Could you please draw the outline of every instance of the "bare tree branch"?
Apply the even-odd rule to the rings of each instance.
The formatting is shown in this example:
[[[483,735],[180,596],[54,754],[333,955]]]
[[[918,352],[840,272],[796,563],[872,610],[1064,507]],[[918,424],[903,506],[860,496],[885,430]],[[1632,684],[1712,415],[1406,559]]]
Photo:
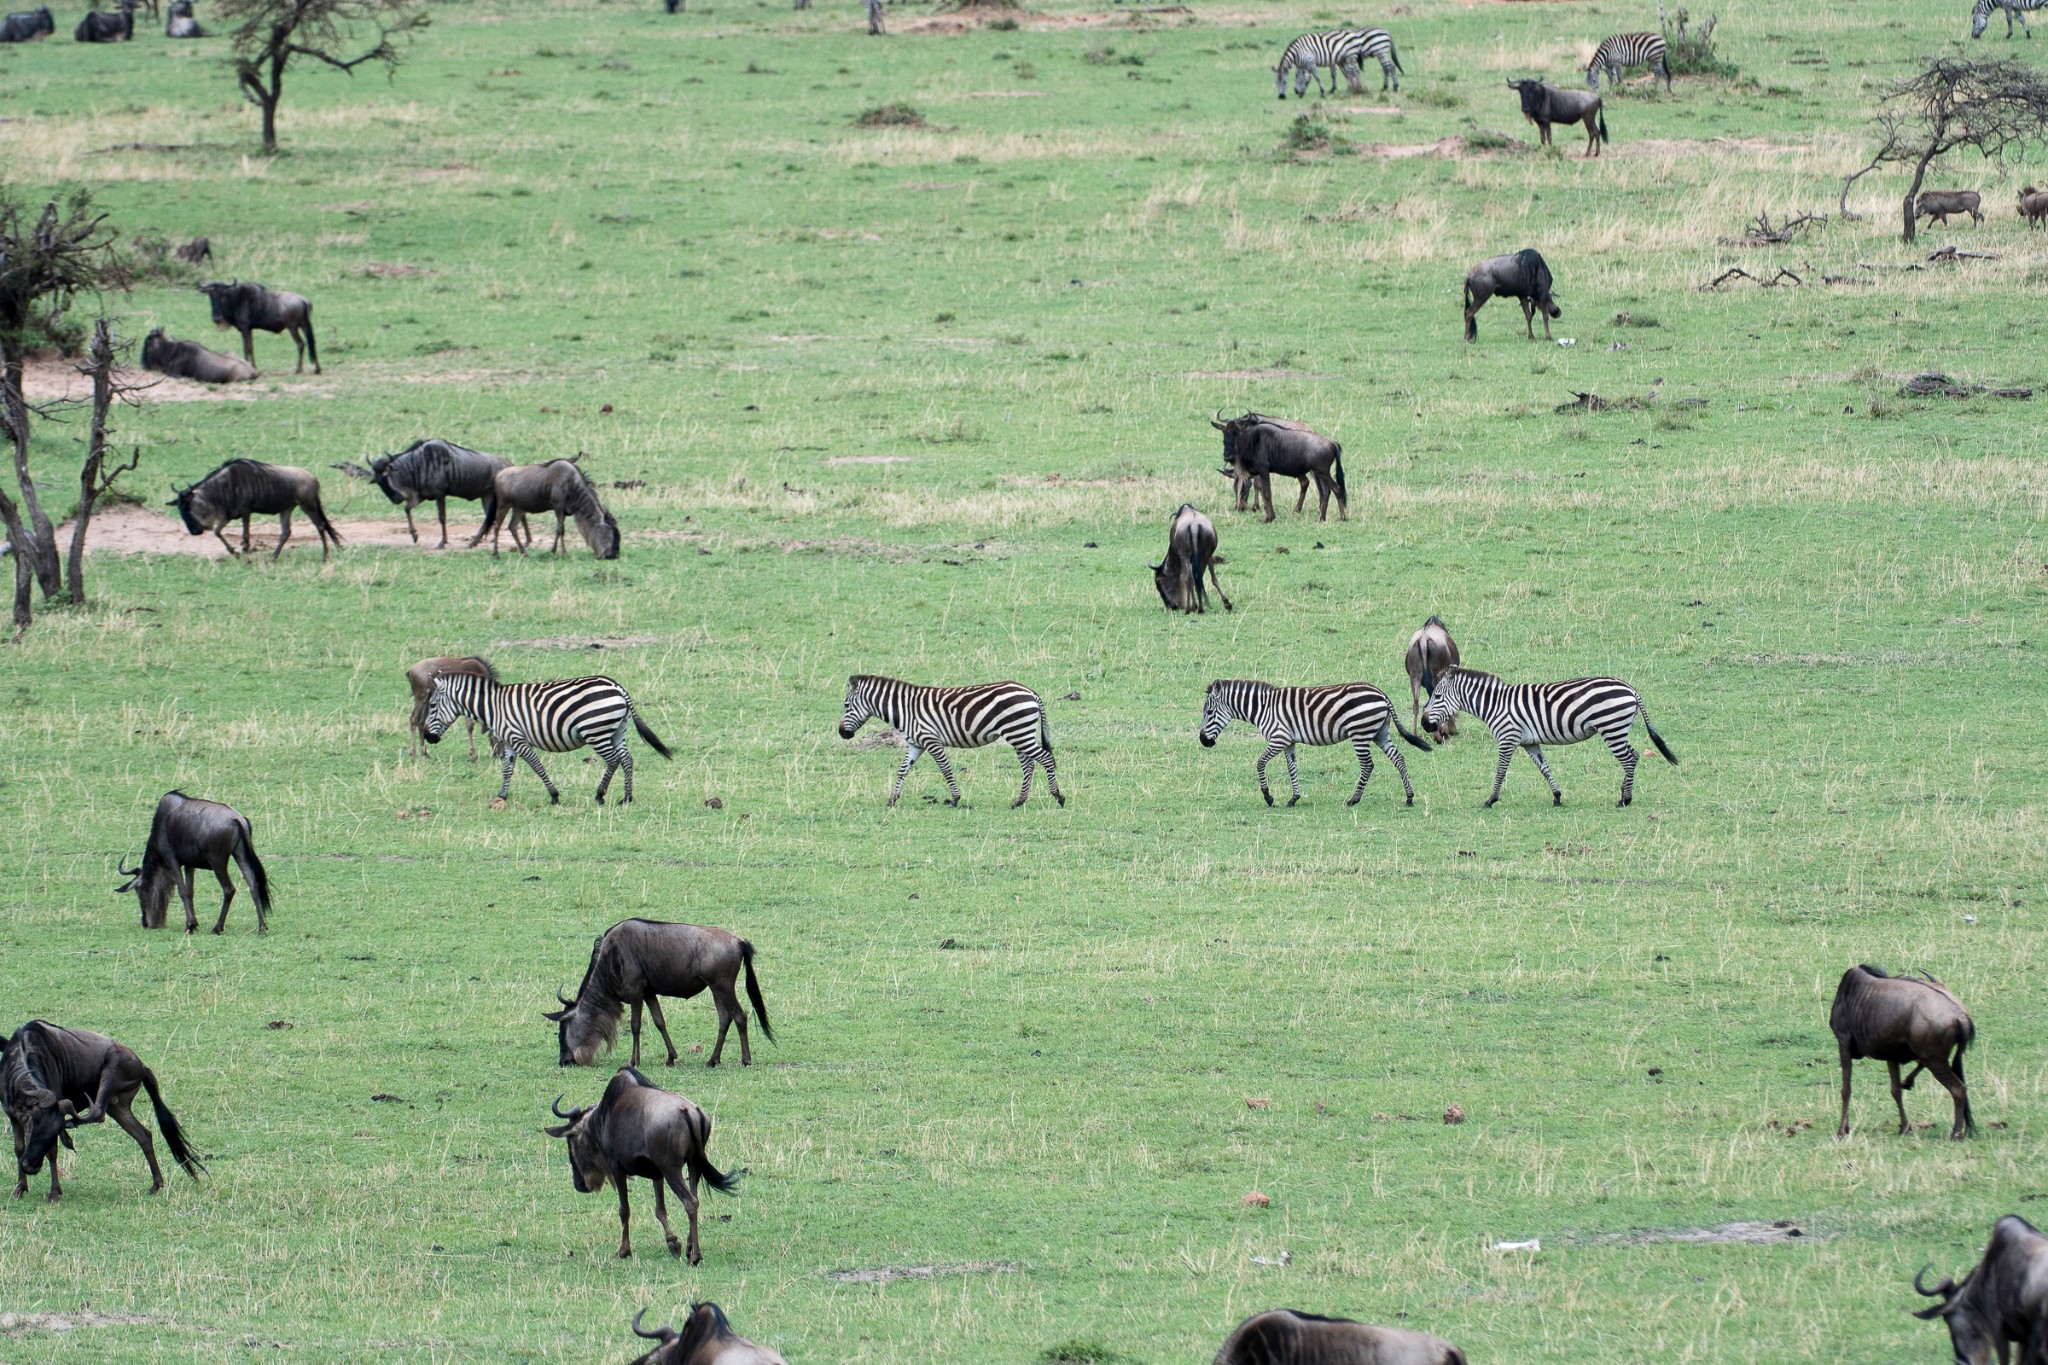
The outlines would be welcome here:
[[[300,59],[352,74],[358,67],[375,62],[394,74],[403,57],[396,40],[426,27],[430,21],[421,0],[220,0],[219,13],[236,28],[231,32],[236,80],[244,96],[261,110],[263,152],[277,151],[276,118],[288,69]]]
[[[2013,60],[1969,61],[1953,58],[1934,58],[1919,73],[1893,83],[1882,95],[1874,122],[1882,140],[1869,165],[1845,179],[1841,202],[1843,216],[1850,217],[1845,198],[1854,181],[1886,164],[1911,165],[1913,177],[1902,202],[1902,241],[1915,241],[1918,196],[1928,172],[1954,153],[1972,150],[1987,161],[2000,161],[2029,147],[2048,144],[2048,77]]]

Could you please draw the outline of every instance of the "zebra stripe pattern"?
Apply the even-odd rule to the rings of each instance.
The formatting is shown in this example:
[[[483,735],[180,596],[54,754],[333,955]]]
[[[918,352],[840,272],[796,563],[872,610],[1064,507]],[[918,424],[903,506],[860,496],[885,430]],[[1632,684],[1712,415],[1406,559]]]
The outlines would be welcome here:
[[[1655,73],[1661,70],[1668,95],[1672,87],[1672,74],[1669,67],[1667,43],[1662,35],[1651,32],[1632,32],[1611,35],[1600,44],[1587,68],[1589,90],[1598,91],[1601,71],[1608,73],[1610,85],[1619,87],[1624,69],[1647,65]]]
[[[1518,746],[1529,754],[1550,787],[1554,805],[1562,805],[1561,792],[1542,753],[1542,744],[1569,745],[1599,735],[1624,771],[1619,806],[1630,805],[1638,754],[1629,741],[1631,727],[1639,713],[1653,743],[1666,760],[1676,766],[1678,760],[1652,726],[1640,697],[1629,685],[1612,678],[1590,678],[1542,684],[1510,684],[1493,674],[1455,666],[1422,678],[1431,697],[1423,719],[1425,730],[1434,736],[1444,722],[1467,710],[1480,719],[1492,733],[1498,746],[1498,763],[1492,791],[1484,806],[1497,803],[1513,752]]]
[[[865,0],[865,8],[868,26],[869,36],[880,36],[885,34],[883,18],[883,0]]]
[[[1265,774],[1271,758],[1285,754],[1292,793],[1289,807],[1301,800],[1296,753],[1296,744],[1331,745],[1349,740],[1361,765],[1357,782],[1346,806],[1358,804],[1373,770],[1372,746],[1378,744],[1401,776],[1407,805],[1413,806],[1414,793],[1403,759],[1392,743],[1392,732],[1425,752],[1430,746],[1400,725],[1389,697],[1378,688],[1365,683],[1287,688],[1253,680],[1218,680],[1211,683],[1204,702],[1199,738],[1202,745],[1210,748],[1231,721],[1243,721],[1259,729],[1267,744],[1257,764],[1259,788],[1269,806],[1275,804]]]
[[[1276,94],[1285,100],[1288,71],[1293,69],[1295,97],[1301,98],[1313,78],[1320,97],[1323,93],[1320,67],[1332,69],[1330,93],[1335,94],[1337,72],[1342,71],[1353,94],[1364,90],[1359,75],[1362,57],[1378,59],[1383,71],[1383,89],[1399,89],[1398,73],[1402,70],[1390,35],[1380,28],[1335,30],[1303,34],[1291,41],[1276,69]]]
[[[459,718],[468,717],[483,725],[504,759],[503,778],[498,800],[507,800],[516,762],[523,760],[543,782],[552,804],[559,804],[559,793],[535,752],[562,753],[590,746],[607,764],[595,793],[595,802],[602,804],[615,771],[624,770],[624,791],[620,804],[631,803],[634,760],[625,742],[629,722],[655,751],[668,759],[672,754],[639,715],[623,686],[604,676],[505,685],[483,677],[443,673],[435,681],[422,734],[432,744]]]
[[[880,676],[856,675],[849,679],[839,732],[842,739],[851,739],[868,719],[878,718],[902,734],[907,750],[886,804],[895,806],[906,776],[922,752],[929,753],[945,778],[950,794],[949,805],[958,806],[962,799],[947,753],[949,749],[970,749],[1000,742],[1012,746],[1023,769],[1022,787],[1011,808],[1023,806],[1031,790],[1035,766],[1043,766],[1049,790],[1062,807],[1066,801],[1058,785],[1044,705],[1038,695],[1026,686],[1008,681],[957,687],[922,686]]]
[[[2048,0],[1977,0],[1972,12],[1972,38],[1981,38],[1993,9],[2002,9],[2005,13],[2008,40],[2013,36],[2013,22],[2016,16],[2028,39],[2031,40],[2031,31],[2024,12],[2048,8]]]

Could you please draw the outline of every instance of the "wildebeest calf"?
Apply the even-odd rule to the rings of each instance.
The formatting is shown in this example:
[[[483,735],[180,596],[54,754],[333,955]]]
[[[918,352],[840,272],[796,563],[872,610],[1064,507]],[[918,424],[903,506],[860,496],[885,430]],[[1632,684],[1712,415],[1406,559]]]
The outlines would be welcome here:
[[[1946,226],[1949,214],[1966,214],[1977,224],[1982,224],[1981,197],[1977,191],[1926,191],[1917,196],[1915,218],[1925,217]]]
[[[410,719],[411,757],[422,753],[426,718],[435,679],[448,674],[464,674],[499,681],[493,666],[481,656],[441,656],[421,660],[405,672],[413,698],[413,707]],[[467,717],[470,759],[475,760],[474,736],[477,722],[474,716]]]
[[[143,368],[178,378],[188,378],[211,384],[252,381],[260,377],[254,366],[243,360],[212,351],[195,341],[170,338],[158,327],[145,337],[141,357]]]
[[[1168,609],[1187,613],[1206,612],[1207,590],[1202,580],[1205,570],[1227,612],[1235,609],[1221,588],[1215,569],[1217,538],[1213,523],[1189,504],[1182,504],[1170,524],[1169,547],[1165,559],[1159,564],[1150,566],[1155,576],[1155,587]]]
[[[306,359],[311,358],[316,375],[322,372],[317,353],[317,345],[310,317],[310,304],[302,295],[273,289],[254,282],[210,281],[196,287],[210,299],[213,322],[219,327],[238,330],[244,343],[245,359],[254,365],[252,330],[290,334],[298,349],[295,373],[303,371]]]
[[[732,1332],[724,1313],[715,1302],[694,1303],[682,1332],[665,1326],[649,1333],[640,1326],[646,1310],[636,1313],[631,1329],[637,1336],[663,1344],[636,1359],[630,1365],[788,1365],[784,1357],[771,1348],[762,1347]]]
[[[317,478],[304,468],[274,465],[247,459],[233,459],[219,466],[195,484],[176,490],[170,505],[176,507],[190,534],[200,536],[211,530],[232,556],[238,553],[220,532],[227,523],[240,519],[242,526],[241,556],[250,549],[250,517],[259,514],[280,514],[280,537],[270,559],[275,562],[290,537],[292,512],[303,509],[314,523],[326,561],[330,544],[341,545],[341,537],[323,512]]]
[[[1862,1057],[1888,1064],[1892,1095],[1898,1108],[1901,1135],[1910,1131],[1902,1096],[1924,1069],[1948,1090],[1955,1105],[1951,1139],[1959,1140],[1975,1129],[1963,1074],[1963,1056],[1974,1037],[1974,1023],[1950,989],[1928,975],[1892,977],[1868,964],[1850,968],[1840,980],[1828,1022],[1838,1041],[1842,1108],[1837,1137],[1848,1134],[1852,1063]],[[1900,1066],[1908,1061],[1916,1064],[1914,1072],[1901,1081]]]
[[[46,6],[36,10],[11,13],[4,20],[0,20],[0,43],[17,43],[40,39],[54,34],[54,22],[50,9]]]
[[[656,1213],[672,1256],[684,1252],[667,1219],[664,1189],[672,1190],[683,1202],[689,1218],[688,1260],[693,1266],[703,1261],[698,1232],[698,1184],[700,1179],[723,1193],[734,1193],[740,1172],[721,1173],[710,1163],[706,1150],[711,1131],[711,1120],[695,1102],[655,1087],[637,1070],[627,1066],[614,1075],[596,1106],[562,1112],[559,1095],[551,1109],[564,1124],[543,1129],[547,1136],[566,1138],[573,1187],[580,1193],[595,1193],[609,1183],[617,1190],[621,1225],[620,1259],[631,1257],[629,1179],[641,1175],[654,1185]]]
[[[1458,647],[1437,615],[1433,614],[1411,638],[1405,657],[1405,668],[1411,682],[1411,699],[1412,723],[1419,727],[1421,722],[1420,687],[1424,676],[1433,677],[1447,668],[1457,666],[1461,662]],[[1455,717],[1446,719],[1436,732],[1440,740],[1457,734]]]
[[[1513,297],[1521,303],[1528,339],[1533,340],[1532,314],[1540,313],[1545,320],[1546,340],[1551,339],[1550,320],[1561,317],[1561,309],[1554,301],[1552,274],[1541,254],[1531,247],[1513,253],[1484,260],[1469,271],[1464,286],[1465,339],[1469,342],[1477,339],[1476,314],[1493,296]]]
[[[1326,1317],[1285,1309],[1257,1313],[1237,1325],[1215,1357],[1214,1365],[1466,1365],[1466,1355],[1452,1343],[1429,1334],[1404,1329],[1373,1326],[1346,1319]]]
[[[253,847],[252,828],[247,818],[227,804],[190,797],[174,789],[159,799],[140,866],[131,871],[117,861],[117,869],[131,880],[116,889],[116,895],[134,891],[140,900],[142,928],[155,929],[164,926],[171,891],[176,888],[185,909],[187,935],[197,931],[193,872],[201,867],[212,870],[222,888],[223,900],[213,933],[222,934],[235,891],[227,871],[231,863],[239,866],[256,906],[259,932],[266,932],[270,895],[267,872]]]
[[[618,1021],[627,1004],[631,1007],[632,1067],[640,1064],[641,1016],[644,1003],[667,1047],[667,1064],[673,1066],[679,1056],[658,1001],[661,995],[688,1000],[709,987],[720,1025],[707,1066],[718,1066],[729,1027],[738,1023],[742,1066],[751,1065],[747,1016],[734,989],[742,972],[757,1022],[770,1042],[774,1038],[753,966],[754,948],[751,942],[722,929],[633,918],[614,924],[595,940],[585,976],[574,999],[557,993],[563,1008],[544,1015],[559,1024],[559,1065],[587,1065],[614,1042]]]
[[[111,1118],[141,1146],[152,1174],[151,1194],[161,1191],[165,1184],[150,1132],[132,1115],[131,1104],[137,1089],[147,1089],[161,1133],[174,1159],[195,1180],[204,1168],[162,1098],[157,1077],[129,1048],[104,1035],[31,1020],[0,1045],[0,1098],[10,1122],[19,1171],[15,1197],[21,1198],[47,1158],[51,1166],[50,1203],[62,1197],[55,1146],[75,1147],[69,1130]]]
[[[1955,1365],[1990,1365],[1994,1359],[2004,1365],[2014,1344],[2019,1346],[2019,1365],[2037,1365],[2048,1352],[2048,1239],[2023,1218],[2008,1214],[1997,1220],[1984,1256],[1959,1285],[1947,1275],[1931,1290],[1922,1283],[1927,1265],[1915,1273],[1914,1289],[1923,1296],[1942,1298],[1942,1303],[1913,1314],[1924,1320],[1944,1319],[1949,1329]]]
[[[1588,137],[1586,157],[1598,157],[1600,145],[1609,140],[1604,118],[1602,97],[1589,92],[1563,90],[1538,80],[1507,80],[1508,87],[1518,90],[1524,116],[1538,127],[1540,144],[1551,145],[1553,124],[1583,124]]]
[[[559,554],[565,542],[566,519],[573,518],[587,543],[599,559],[618,559],[622,542],[617,520],[598,498],[592,483],[572,459],[555,459],[532,465],[506,467],[494,475],[495,512],[477,534],[478,541],[487,531],[492,537],[494,555],[499,553],[499,533],[508,526],[516,549],[523,555],[533,540],[526,519],[529,513],[553,512],[557,520],[552,552]]]

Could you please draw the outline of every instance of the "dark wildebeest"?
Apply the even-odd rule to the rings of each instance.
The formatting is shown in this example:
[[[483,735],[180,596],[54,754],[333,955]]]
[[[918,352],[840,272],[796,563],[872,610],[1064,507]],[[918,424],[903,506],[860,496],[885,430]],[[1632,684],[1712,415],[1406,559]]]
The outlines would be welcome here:
[[[90,11],[84,16],[74,30],[75,41],[83,43],[102,43],[127,41],[133,38],[135,0],[123,0],[117,13]]]
[[[195,265],[212,258],[210,239],[202,234],[174,250],[173,254],[177,259]]]
[[[1212,426],[1223,434],[1225,473],[1233,477],[1237,509],[1243,512],[1254,489],[1263,498],[1267,523],[1275,519],[1271,487],[1271,476],[1294,477],[1301,481],[1296,513],[1304,510],[1309,478],[1313,477],[1319,497],[1319,520],[1326,520],[1332,493],[1336,496],[1340,520],[1348,520],[1348,496],[1341,464],[1341,444],[1301,423],[1248,412],[1238,419],[1212,418]]]
[[[1975,1130],[1964,1078],[1963,1057],[1974,1036],[1974,1024],[1966,1010],[1949,989],[1929,975],[1890,977],[1880,968],[1863,965],[1850,968],[1842,977],[1830,1012],[1829,1025],[1837,1038],[1842,1078],[1842,1112],[1837,1137],[1848,1134],[1852,1063],[1860,1057],[1887,1062],[1902,1135],[1910,1131],[1902,1096],[1925,1069],[1951,1093],[1955,1115],[1950,1138],[1958,1140]],[[1901,1063],[1916,1063],[1915,1072],[1901,1080]]]
[[[1917,196],[1915,218],[1925,217],[1946,226],[1950,214],[1967,214],[1975,224],[1982,225],[1981,195],[1974,191],[1926,191]]]
[[[1540,313],[1545,320],[1546,340],[1551,339],[1550,320],[1561,316],[1561,308],[1553,301],[1553,277],[1542,256],[1534,248],[1525,248],[1517,252],[1484,260],[1469,271],[1464,286],[1465,339],[1470,342],[1477,338],[1476,313],[1494,296],[1514,297],[1521,303],[1528,339],[1533,340],[1532,314]]]
[[[1461,663],[1458,647],[1437,615],[1432,614],[1420,629],[1412,636],[1406,652],[1405,667],[1411,683],[1411,699],[1412,723],[1419,727],[1421,722],[1420,681]],[[1437,738],[1441,740],[1456,735],[1456,718],[1447,718],[1438,729]]]
[[[784,1357],[773,1349],[758,1345],[732,1332],[725,1315],[716,1303],[694,1303],[683,1331],[664,1326],[652,1332],[641,1329],[646,1308],[636,1314],[631,1328],[636,1336],[663,1344],[636,1359],[630,1365],[788,1365]]]
[[[174,789],[159,800],[139,869],[127,869],[117,861],[117,869],[131,880],[116,889],[116,895],[134,891],[140,899],[142,928],[163,928],[171,890],[179,892],[185,910],[187,934],[196,932],[193,870],[210,868],[220,884],[224,898],[213,933],[222,934],[235,892],[227,870],[231,863],[239,866],[256,906],[260,934],[266,931],[270,897],[266,870],[254,850],[250,821],[229,805],[189,797]]]
[[[2048,193],[2029,185],[2020,192],[2017,209],[2018,215],[2027,219],[2030,231],[2041,227],[2044,220],[2048,220]]]
[[[1348,1320],[1283,1309],[1258,1313],[1240,1323],[1225,1341],[1213,1365],[1466,1365],[1466,1355],[1449,1341],[1428,1334],[1404,1329],[1379,1327]]]
[[[600,560],[620,558],[620,531],[615,518],[601,503],[590,480],[572,460],[560,459],[500,469],[494,477],[495,513],[477,535],[478,541],[487,530],[492,538],[494,555],[499,554],[499,533],[508,527],[516,549],[523,555],[533,540],[526,519],[529,513],[553,512],[557,520],[553,551],[560,554],[564,543],[566,518],[573,517],[586,542]]]
[[[0,22],[0,42],[13,43],[30,41],[53,35],[54,24],[51,12],[46,6],[36,10],[12,13]]]
[[[1946,1275],[1931,1289],[1921,1283],[1928,1265],[1915,1272],[1914,1289],[1925,1297],[1940,1297],[1944,1302],[1913,1314],[1924,1320],[1944,1319],[1949,1329],[1955,1365],[2005,1365],[2012,1345],[2020,1346],[2019,1365],[2037,1365],[2048,1356],[2048,1239],[2023,1218],[2008,1214],[1997,1221],[1983,1257],[1959,1285]]]
[[[219,327],[238,330],[244,345],[245,359],[254,364],[252,330],[262,330],[273,333],[289,333],[297,346],[296,373],[303,372],[305,362],[310,356],[316,374],[322,373],[308,300],[294,293],[270,289],[258,283],[234,281],[226,282],[210,281],[196,287],[210,298],[213,322]]]
[[[177,1163],[195,1180],[204,1168],[161,1096],[158,1079],[131,1049],[104,1035],[31,1020],[0,1045],[0,1097],[11,1124],[18,1167],[17,1199],[25,1195],[30,1177],[38,1174],[46,1158],[51,1166],[50,1202],[62,1197],[55,1145],[76,1149],[69,1130],[111,1118],[140,1145],[152,1173],[151,1194],[161,1191],[165,1184],[150,1132],[133,1115],[130,1108],[137,1089],[146,1089],[166,1144]]]
[[[712,1123],[698,1104],[654,1086],[637,1070],[627,1066],[614,1075],[596,1106],[561,1112],[559,1095],[551,1110],[565,1123],[541,1130],[548,1136],[566,1138],[573,1187],[580,1193],[594,1193],[610,1182],[618,1193],[621,1230],[620,1259],[631,1258],[629,1178],[647,1177],[655,1188],[656,1213],[672,1256],[684,1252],[667,1219],[664,1189],[672,1190],[682,1201],[689,1216],[688,1261],[694,1266],[702,1261],[698,1230],[698,1184],[700,1179],[722,1193],[734,1193],[740,1172],[720,1173],[710,1162],[706,1151]]]
[[[1604,120],[1603,101],[1599,95],[1587,92],[1564,90],[1533,79],[1507,80],[1508,87],[1519,91],[1523,115],[1538,127],[1540,143],[1549,146],[1552,141],[1552,124],[1583,124],[1588,136],[1586,156],[1598,157],[1600,144],[1610,140]]]
[[[742,1066],[751,1065],[747,1016],[735,989],[742,971],[756,1018],[770,1042],[774,1040],[753,965],[754,947],[749,941],[722,929],[633,918],[614,924],[595,940],[586,973],[574,999],[557,992],[562,1009],[543,1014],[559,1024],[559,1065],[589,1065],[599,1051],[612,1047],[620,1015],[631,1005],[632,1066],[639,1066],[642,1005],[646,1006],[668,1050],[667,1064],[673,1066],[679,1056],[658,1001],[661,995],[688,1000],[709,987],[718,1014],[719,1032],[707,1066],[718,1066],[729,1027],[738,1023]]]
[[[496,511],[495,477],[513,465],[505,457],[473,450],[442,439],[428,437],[400,452],[377,457],[367,469],[342,463],[333,467],[372,480],[392,503],[404,506],[409,532],[415,545],[419,539],[413,517],[414,508],[430,500],[436,504],[442,534],[437,548],[447,547],[446,501],[451,497],[482,501],[484,523],[469,543],[473,547],[489,528]]]
[[[1170,524],[1169,547],[1163,563],[1151,566],[1155,579],[1155,587],[1168,609],[1186,612],[1206,612],[1207,591],[1202,579],[1205,569],[1227,611],[1235,610],[1221,587],[1215,571],[1217,538],[1213,523],[1189,504],[1182,504]]]
[[[212,384],[252,381],[260,377],[255,368],[243,360],[212,351],[195,341],[170,338],[158,327],[146,335],[141,354],[142,368],[180,378],[188,378]]]
[[[405,672],[413,698],[413,708],[410,719],[411,755],[416,757],[424,751],[422,743],[427,712],[435,679],[446,674],[465,674],[500,681],[492,665],[480,656],[439,656],[419,661]],[[474,736],[477,719],[468,716],[469,756],[475,761]]]
[[[172,39],[195,39],[207,36],[205,31],[197,22],[193,14],[192,0],[172,0],[167,13],[166,37]]]
[[[276,561],[290,536],[292,512],[303,508],[316,527],[325,561],[329,552],[329,542],[338,547],[342,540],[322,510],[318,480],[307,470],[239,458],[225,462],[196,483],[176,490],[173,502],[191,535],[198,536],[211,530],[233,556],[238,553],[220,532],[225,525],[239,518],[242,524],[242,556],[249,552],[250,517],[259,514],[280,514],[280,538],[270,560]]]

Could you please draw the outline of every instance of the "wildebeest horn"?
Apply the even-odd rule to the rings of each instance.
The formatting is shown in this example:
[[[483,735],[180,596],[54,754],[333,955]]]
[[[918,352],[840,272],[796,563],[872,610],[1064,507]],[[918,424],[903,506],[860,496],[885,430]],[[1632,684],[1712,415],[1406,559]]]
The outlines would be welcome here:
[[[129,869],[125,867],[123,858],[117,856],[117,870],[121,875],[128,876],[136,876],[140,874],[141,868]]]
[[[572,1120],[576,1117],[576,1112],[565,1113],[558,1107],[563,1094],[558,1094],[551,1106],[554,1116],[561,1119]]]
[[[676,1335],[674,1328],[663,1327],[654,1332],[649,1332],[642,1330],[641,1323],[645,1313],[648,1309],[643,1307],[635,1316],[632,1325],[632,1329],[635,1335],[647,1339],[665,1341]]]
[[[577,1001],[567,996],[558,988],[557,994],[558,1002],[564,1006],[573,1006]]]
[[[1912,1284],[1916,1292],[1926,1297],[1943,1297],[1954,1289],[1954,1281],[1945,1274],[1938,1285],[1932,1289],[1924,1287],[1922,1280],[1927,1269],[1931,1268],[1931,1262],[1923,1265],[1916,1273]]]

